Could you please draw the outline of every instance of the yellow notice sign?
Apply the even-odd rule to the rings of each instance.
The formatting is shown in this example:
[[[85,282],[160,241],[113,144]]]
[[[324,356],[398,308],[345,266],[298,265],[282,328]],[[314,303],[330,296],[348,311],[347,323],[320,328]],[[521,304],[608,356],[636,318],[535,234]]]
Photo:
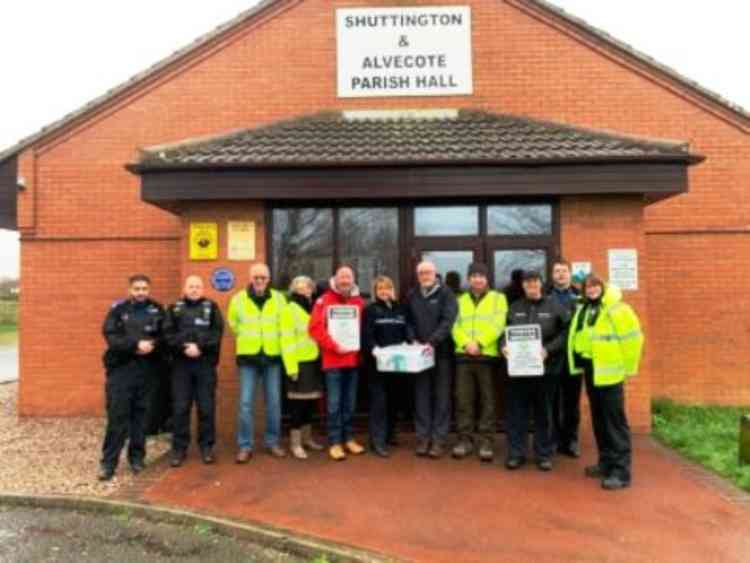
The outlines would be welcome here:
[[[190,223],[190,260],[216,260],[218,257],[218,227],[217,223]]]
[[[228,222],[228,259],[238,261],[255,260],[255,222]]]

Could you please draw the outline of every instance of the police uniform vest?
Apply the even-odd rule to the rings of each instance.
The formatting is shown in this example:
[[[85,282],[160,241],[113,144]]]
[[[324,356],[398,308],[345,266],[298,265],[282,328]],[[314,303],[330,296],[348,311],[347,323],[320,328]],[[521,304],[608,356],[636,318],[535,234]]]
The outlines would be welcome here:
[[[642,352],[643,336],[638,318],[630,306],[620,300],[620,291],[613,288],[608,288],[602,300],[600,311],[593,325],[589,325],[588,306],[579,306],[571,323],[568,338],[568,358],[571,375],[581,375],[582,369],[576,363],[576,352],[581,356],[591,358],[593,365],[593,378],[595,386],[605,386],[618,384],[637,373]],[[579,330],[579,319],[585,310],[586,315]]]
[[[286,301],[282,294],[275,290],[271,289],[270,296],[265,302],[261,310],[249,296],[246,289],[237,293],[231,299],[228,312],[228,321],[236,337],[236,355],[257,355],[261,352],[267,356],[276,357],[281,355],[280,336],[280,317]]]
[[[172,309],[172,313],[176,323],[176,330],[184,333],[187,339],[198,340],[197,335],[207,332],[211,326],[213,306],[213,302],[207,299],[203,299],[199,306],[188,306],[185,300],[178,300],[174,305]]]
[[[477,342],[481,347],[482,356],[498,357],[498,341],[505,329],[508,307],[505,295],[490,289],[476,304],[470,292],[464,293],[458,300],[458,317],[454,324],[452,333],[457,353],[464,353],[464,347],[471,341]]]
[[[306,310],[297,303],[291,302],[284,307],[281,314],[281,338],[282,358],[287,374],[294,375],[299,372],[299,363],[314,361],[319,357],[319,348],[315,340],[310,337],[308,329],[311,316]]]
[[[105,321],[103,331],[108,343],[108,348],[104,356],[105,367],[110,368],[124,364],[134,359],[156,360],[157,356],[155,352],[147,356],[136,356],[136,348],[139,340],[153,340],[156,344],[161,337],[164,318],[164,310],[158,303],[148,300],[142,304],[137,304],[129,300],[115,301]]]

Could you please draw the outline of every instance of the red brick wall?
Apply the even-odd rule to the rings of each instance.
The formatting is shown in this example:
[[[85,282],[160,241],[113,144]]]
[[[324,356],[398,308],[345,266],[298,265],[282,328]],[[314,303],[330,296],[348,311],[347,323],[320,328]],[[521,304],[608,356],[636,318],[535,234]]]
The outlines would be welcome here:
[[[206,296],[217,301],[226,317],[229,301],[234,293],[243,289],[248,284],[248,269],[253,262],[265,262],[266,241],[265,236],[265,215],[263,202],[248,201],[238,204],[227,204],[206,202],[193,205],[184,213],[181,225],[182,240],[180,265],[182,280],[189,275],[200,275],[206,285]],[[222,352],[218,375],[217,406],[217,427],[225,439],[231,439],[235,431],[239,382],[237,369],[234,359],[235,341],[230,329],[226,325],[222,346]],[[188,238],[190,222],[217,222],[219,227],[220,254],[217,261],[191,261],[189,257]],[[256,259],[252,261],[229,261],[227,255],[227,221],[254,221],[256,226]],[[210,286],[211,273],[218,268],[228,268],[235,274],[235,289],[228,292],[218,292]],[[256,404],[260,405],[256,412],[256,419],[262,420],[263,403],[256,394]]]
[[[165,300],[175,294],[185,270],[184,253],[171,239],[180,235],[180,220],[139,200],[139,181],[122,167],[135,158],[138,147],[247,127],[326,109],[444,107],[474,107],[644,135],[687,140],[709,160],[691,171],[691,193],[652,206],[632,224],[631,236],[597,219],[597,239],[578,235],[576,212],[568,218],[565,211],[589,206],[590,217],[599,217],[596,206],[584,200],[563,202],[563,249],[566,254],[594,253],[604,261],[605,245],[587,248],[586,244],[604,241],[641,248],[643,285],[655,290],[649,301],[649,352],[654,365],[631,387],[636,419],[644,423],[650,373],[654,394],[672,393],[691,400],[732,402],[750,396],[746,366],[750,361],[750,347],[737,347],[728,362],[699,323],[684,323],[685,303],[695,304],[695,291],[714,271],[731,272],[740,280],[750,275],[747,257],[750,160],[748,133],[713,107],[638,69],[614,53],[608,53],[553,19],[517,0],[471,0],[463,3],[473,7],[474,95],[465,97],[338,100],[335,91],[334,7],[393,5],[391,0],[308,0],[286,3],[274,9],[277,14],[237,30],[93,115],[90,119],[23,153],[19,165],[30,186],[19,197],[19,222],[22,234],[22,414],[68,414],[102,412],[99,363],[99,325],[108,303],[122,295],[125,275],[144,268],[156,278],[156,293]],[[633,202],[609,200],[603,206],[611,219],[633,217]],[[50,295],[57,295],[61,287],[82,309],[74,318],[64,307],[49,306]],[[71,352],[62,341],[50,343],[49,325],[62,328],[76,343],[85,342],[83,350]],[[703,318],[719,318],[725,305],[700,293]],[[746,383],[730,397],[717,380]],[[80,397],[60,402],[60,390],[80,387]],[[645,290],[632,297],[645,317]],[[734,229],[735,235],[707,235],[706,230]],[[668,233],[686,228],[696,232],[688,237]],[[408,5],[444,4],[440,1],[412,1]],[[648,234],[644,242],[637,233],[643,223]],[[679,346],[684,355],[663,348]],[[732,244],[726,253],[720,245]]]
[[[643,206],[639,197],[599,197],[583,196],[562,198],[561,205],[562,238],[561,244],[565,258],[572,262],[591,262],[593,272],[598,273],[606,278],[608,274],[608,249],[632,248],[637,250],[639,263],[639,291],[623,291],[623,299],[634,308],[640,319],[647,338],[644,356],[638,376],[628,381],[626,401],[630,422],[634,430],[640,432],[650,430],[650,406],[653,372],[651,361],[656,351],[651,342],[648,310],[651,292],[646,290],[646,281],[643,276],[647,254],[645,238],[643,231]]]

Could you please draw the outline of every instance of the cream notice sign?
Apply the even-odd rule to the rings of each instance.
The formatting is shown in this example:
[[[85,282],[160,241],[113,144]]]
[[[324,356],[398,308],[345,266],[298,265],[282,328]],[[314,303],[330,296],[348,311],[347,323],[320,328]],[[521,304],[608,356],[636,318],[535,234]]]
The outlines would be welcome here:
[[[374,8],[340,9],[336,11],[337,24],[338,96],[346,98],[360,97],[454,95],[467,95],[473,92],[471,29],[471,8],[463,6],[427,6],[404,8]]]

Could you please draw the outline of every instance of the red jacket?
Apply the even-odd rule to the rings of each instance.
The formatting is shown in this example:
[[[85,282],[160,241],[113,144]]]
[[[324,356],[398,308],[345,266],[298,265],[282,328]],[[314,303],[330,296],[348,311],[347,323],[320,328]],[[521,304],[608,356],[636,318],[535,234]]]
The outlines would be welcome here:
[[[329,334],[326,326],[327,310],[331,305],[352,305],[359,308],[360,323],[363,315],[364,301],[360,296],[358,288],[354,286],[349,297],[345,297],[336,290],[333,280],[331,280],[330,287],[316,302],[313,309],[309,326],[309,334],[317,342],[321,349],[323,370],[342,368],[358,367],[360,354],[356,352],[350,352],[343,354],[338,353],[338,346]]]

